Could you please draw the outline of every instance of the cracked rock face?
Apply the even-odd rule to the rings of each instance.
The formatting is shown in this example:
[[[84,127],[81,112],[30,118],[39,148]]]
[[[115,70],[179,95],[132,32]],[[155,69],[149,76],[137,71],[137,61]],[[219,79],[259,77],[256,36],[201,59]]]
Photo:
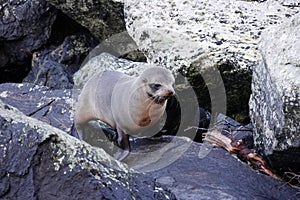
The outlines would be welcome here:
[[[290,20],[283,24],[269,29],[264,33],[261,41],[260,48],[264,59],[254,70],[252,86],[252,92],[250,104],[251,117],[255,128],[255,143],[260,152],[267,156],[270,162],[274,168],[286,170],[294,170],[299,172],[300,168],[300,86],[300,60],[299,56],[300,48],[300,16],[298,13],[293,20]]]

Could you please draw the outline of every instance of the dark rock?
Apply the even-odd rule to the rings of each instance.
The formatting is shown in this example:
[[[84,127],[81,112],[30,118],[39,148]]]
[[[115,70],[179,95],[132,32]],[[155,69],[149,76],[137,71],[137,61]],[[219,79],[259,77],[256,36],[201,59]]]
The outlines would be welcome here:
[[[64,131],[70,133],[72,125],[73,108],[72,90],[50,90],[49,88],[28,83],[20,84],[9,83],[5,83],[0,85],[0,98],[3,102],[12,106],[16,108],[22,112],[27,116],[32,117],[51,125]]]
[[[123,8],[123,4],[119,1],[113,0],[106,1],[108,0],[95,1],[95,0],[91,1],[87,0],[74,1],[60,0],[46,0],[52,4],[59,9],[64,13],[76,21],[84,27],[91,31],[91,33],[95,35],[98,39],[103,39],[114,34],[127,30],[125,28]]]
[[[299,194],[300,190],[289,186],[284,182],[269,176],[258,173],[245,164],[240,162],[221,148],[214,148],[205,144],[195,143],[179,137],[167,136],[160,139],[135,139],[132,143],[133,151],[129,158],[125,161],[129,166],[155,178],[156,182],[166,186],[175,194],[178,199],[193,199],[197,200],[202,199],[296,199],[300,197]],[[210,153],[205,152],[208,147]],[[205,156],[200,156],[203,152]]]
[[[1,178],[0,189],[0,199],[87,199],[176,199],[173,194],[148,177],[141,174],[132,173],[126,166],[116,161],[107,155],[103,150],[94,148],[43,122],[26,116],[16,109],[10,106],[0,102],[0,114],[1,134],[0,147],[0,174]]]
[[[0,74],[0,82],[11,81],[21,81],[30,68],[30,55],[23,52],[28,52],[29,54],[39,48],[48,41],[51,32],[51,28],[56,16],[56,12],[55,8],[43,0],[33,0],[29,1],[18,0],[14,1],[2,1],[0,4]]]
[[[157,182],[167,187],[180,199],[263,199],[267,198],[282,199],[298,199],[300,190],[291,187],[281,180],[259,173],[245,163],[240,162],[220,148],[214,148],[208,144],[195,143],[185,137],[164,136],[160,138],[142,138],[130,137],[132,151],[124,161],[132,168],[140,172],[144,172],[148,175],[154,177]],[[116,151],[116,132],[106,125],[102,123],[96,122],[90,124],[88,130],[90,134],[86,141],[95,146],[103,148],[112,156]],[[251,127],[244,127],[232,119],[223,115],[219,115],[218,120],[218,127],[223,129],[223,134],[227,134],[230,129],[234,139],[247,139],[252,136]]]
[[[61,10],[57,10],[57,15],[52,27],[52,30],[51,35],[47,44],[52,45],[56,47],[62,44],[64,41],[66,37],[74,35],[85,35],[90,38],[95,38],[89,31],[89,30],[85,28],[68,16],[64,14]]]
[[[57,47],[51,47],[35,53],[33,55],[32,65],[32,69],[28,75],[22,82],[29,82],[37,84],[46,86],[52,89],[67,88],[73,88],[73,75],[80,67],[81,63],[88,54],[89,51],[95,46],[97,42],[94,38],[89,36],[85,34],[76,34],[78,35],[67,36],[61,45]]]

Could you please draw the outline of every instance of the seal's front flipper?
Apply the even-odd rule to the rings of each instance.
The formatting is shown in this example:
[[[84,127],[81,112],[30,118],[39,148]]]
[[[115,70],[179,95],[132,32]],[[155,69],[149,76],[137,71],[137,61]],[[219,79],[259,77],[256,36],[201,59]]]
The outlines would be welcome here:
[[[129,152],[131,151],[130,143],[129,139],[129,135],[125,133],[117,126],[117,130],[118,136],[117,141],[118,145],[120,148]]]
[[[117,141],[117,146],[119,147],[117,151],[114,154],[115,159],[121,161],[126,158],[129,154],[131,150],[129,138],[129,135],[125,133],[117,126],[117,132],[118,136]]]

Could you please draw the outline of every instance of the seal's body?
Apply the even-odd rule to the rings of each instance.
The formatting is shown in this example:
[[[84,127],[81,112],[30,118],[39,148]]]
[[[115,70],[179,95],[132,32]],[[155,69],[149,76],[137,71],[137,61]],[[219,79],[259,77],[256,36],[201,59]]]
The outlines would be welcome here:
[[[170,71],[160,67],[148,67],[137,77],[129,76],[116,71],[106,71],[96,74],[90,78],[84,86],[80,95],[79,95],[77,108],[75,112],[75,125],[81,138],[83,137],[80,126],[91,120],[99,120],[108,124],[116,130],[118,134],[118,143],[121,148],[130,152],[130,147],[128,134],[135,135],[144,128],[150,126],[158,120],[164,114],[167,99],[175,94],[173,87],[174,82],[174,78]]]

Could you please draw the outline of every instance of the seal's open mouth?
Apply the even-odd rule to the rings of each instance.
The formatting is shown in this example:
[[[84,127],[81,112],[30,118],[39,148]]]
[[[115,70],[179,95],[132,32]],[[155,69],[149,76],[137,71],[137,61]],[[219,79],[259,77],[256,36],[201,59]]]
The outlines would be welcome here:
[[[148,97],[154,102],[157,104],[163,104],[165,101],[166,100],[171,96],[155,96],[147,92]]]

